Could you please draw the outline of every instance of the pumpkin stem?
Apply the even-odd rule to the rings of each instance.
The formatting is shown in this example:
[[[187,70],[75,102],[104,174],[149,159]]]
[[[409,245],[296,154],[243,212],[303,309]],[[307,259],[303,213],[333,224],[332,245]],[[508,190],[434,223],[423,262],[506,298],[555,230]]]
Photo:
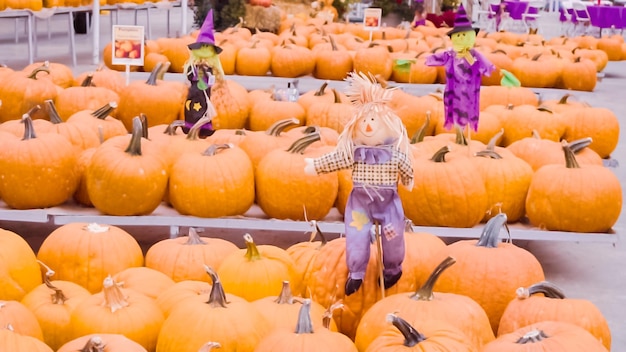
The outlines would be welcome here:
[[[28,140],[37,138],[36,134],[35,133],[34,127],[31,116],[33,114],[41,109],[40,105],[37,105],[33,107],[27,112],[22,116],[22,123],[24,123],[24,134],[22,140]]]
[[[204,156],[213,156],[217,155],[217,153],[223,150],[230,149],[234,147],[234,145],[230,143],[223,143],[221,144],[213,144],[208,147],[202,154]]]
[[[325,90],[329,83],[329,82],[327,79],[314,94],[314,96],[323,96],[325,94]]]
[[[112,111],[117,108],[117,102],[113,101],[108,103],[100,108],[92,112],[91,115],[99,119],[104,119],[109,116]]]
[[[327,240],[325,236],[319,227],[318,223],[315,219],[310,221],[311,224],[314,228],[312,232],[310,237],[309,242],[313,242],[318,235],[319,235],[321,242],[319,248],[323,247],[327,242]]]
[[[88,73],[84,80],[82,81],[80,86],[83,87],[90,87],[95,86],[93,83],[93,77],[94,73],[93,72],[89,72],[91,73]]]
[[[172,136],[176,135],[176,129],[184,127],[185,123],[183,120],[175,120],[166,127],[163,133],[167,135]]]
[[[445,155],[450,152],[450,148],[448,146],[444,146],[437,151],[435,153],[431,159],[431,161],[436,162],[445,162]]]
[[[500,229],[504,226],[508,233],[510,239],[510,232],[507,223],[507,215],[504,213],[499,213],[488,221],[484,227],[481,235],[476,244],[476,246],[484,247],[489,248],[497,248],[499,241],[499,235]]]
[[[146,82],[145,82],[147,85],[156,86],[159,74],[163,65],[163,63],[162,62],[158,62],[153,69],[150,74]]]
[[[433,289],[436,282],[440,276],[447,268],[456,263],[455,258],[451,257],[447,257],[435,268],[426,281],[414,294],[408,297],[415,300],[425,301],[429,301],[434,298],[433,293]]]
[[[218,342],[207,342],[202,346],[198,352],[209,352],[214,349],[221,348],[221,344]]]
[[[142,156],[141,146],[141,142],[143,131],[143,125],[139,117],[134,117],[132,121],[132,127],[131,138],[128,146],[124,152],[128,153],[133,156]]]
[[[494,135],[489,141],[486,147],[486,151],[487,150],[495,151],[495,147],[497,143],[498,140],[502,137],[504,133],[504,129],[502,127],[499,132]]]
[[[426,134],[426,130],[429,124],[430,124],[431,112],[429,109],[427,112],[426,110],[426,117],[425,121],[412,137],[410,142],[411,144],[415,144],[423,141]]]
[[[45,72],[49,74],[50,73],[48,60],[44,64],[34,69],[27,77],[27,78],[32,79],[37,79],[37,74],[41,72]]]
[[[496,152],[492,150],[483,150],[478,152],[477,153],[476,151],[475,156],[480,157],[485,157],[493,159],[502,159],[502,156]]]
[[[37,259],[37,261],[46,271],[43,277],[44,284],[49,288],[55,292],[51,296],[51,301],[53,304],[57,304],[61,305],[65,303],[68,299],[64,294],[62,290],[58,288],[51,283],[50,278],[55,275],[55,271],[53,270],[41,261]]]
[[[139,113],[139,117],[142,127],[142,137],[146,139],[150,139],[149,138],[148,132],[149,134],[148,127],[148,120],[147,116],[143,113]]]
[[[545,294],[543,295],[548,298],[559,299],[566,299],[565,294],[557,286],[550,282],[546,281],[542,281],[528,287],[528,288],[521,287],[516,290],[516,295],[518,299],[527,299],[534,294],[539,293]]]
[[[314,332],[312,323],[310,315],[310,311],[311,299],[304,299],[301,307],[299,312],[298,319],[295,331],[296,334],[311,334]]]
[[[342,299],[331,304],[326,310],[323,315],[322,324],[323,328],[330,329],[330,325],[333,317],[333,312],[338,309],[342,309],[344,306]],[[334,300],[334,295],[333,298]]]
[[[286,119],[280,120],[271,125],[270,128],[265,131],[266,135],[278,137],[286,128],[300,124],[299,120],[295,118],[288,118],[290,119]]]
[[[589,146],[592,142],[593,141],[591,137],[585,137],[587,138],[582,138],[568,143],[569,148],[571,149],[574,154],[575,154],[581,151],[585,148]]]
[[[337,89],[331,89],[332,92],[334,96],[334,103],[342,103],[341,98],[339,94],[336,90]]]
[[[213,118],[208,115],[206,115],[202,117],[190,128],[188,133],[186,139],[191,140],[198,140],[201,127],[210,122]]]
[[[205,271],[211,276],[212,284],[211,291],[209,295],[209,299],[206,303],[210,305],[215,308],[218,307],[226,308],[226,306],[229,302],[227,301],[222,283],[214,269],[208,266],[209,265],[204,265]]]
[[[246,249],[247,249],[245,256],[249,261],[259,260],[263,258],[258,250],[258,248],[254,242],[252,236],[248,233],[247,232],[244,236],[244,240],[246,245]]]
[[[278,304],[294,304],[294,299],[290,286],[289,281],[283,281],[282,283],[282,287],[281,291],[279,295],[274,302]]]
[[[157,74],[157,75],[156,79],[161,80],[163,80],[165,75],[165,73],[167,73],[171,65],[171,62],[169,61],[165,61],[167,62],[163,62],[161,67]]]
[[[297,153],[302,154],[306,148],[310,146],[313,143],[321,140],[320,132],[315,132],[306,135],[296,140],[287,150],[288,152],[293,153]]]
[[[113,313],[128,306],[129,304],[121,289],[110,275],[105,278],[103,285],[103,290],[105,301],[104,305],[110,309],[112,313]]]
[[[83,348],[78,351],[80,352],[105,352],[105,347],[106,345],[100,336],[92,336],[87,342]]]
[[[199,235],[196,229],[192,227],[190,227],[188,233],[188,239],[186,243],[185,241],[185,245],[205,245],[208,243],[202,239]]]
[[[49,99],[44,102],[46,107],[47,112],[48,110],[49,120],[54,124],[59,124],[63,122],[59,115],[55,105],[53,101]]]
[[[518,344],[536,343],[541,341],[549,337],[541,330],[536,330],[536,329],[527,333],[516,341],[515,343]]]
[[[386,316],[387,321],[393,324],[402,334],[405,340],[403,345],[407,347],[412,347],[427,339],[424,335],[419,332],[405,320],[395,314],[391,313]]]
[[[563,140],[562,143],[562,148],[564,152],[566,164],[566,168],[580,168],[574,153],[567,142],[567,141]]]
[[[465,136],[462,129],[459,125],[455,125],[455,133],[456,137],[455,140],[455,144],[461,145],[464,146],[468,146],[469,144],[466,137]]]
[[[334,39],[332,35],[330,33],[328,36],[331,46],[331,50],[334,51],[338,51],[338,48]]]

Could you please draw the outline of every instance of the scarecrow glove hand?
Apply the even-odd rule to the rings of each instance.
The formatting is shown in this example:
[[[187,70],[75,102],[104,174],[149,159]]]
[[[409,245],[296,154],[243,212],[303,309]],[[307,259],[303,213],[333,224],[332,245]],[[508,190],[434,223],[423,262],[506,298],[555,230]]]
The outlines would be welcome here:
[[[306,164],[304,168],[304,170],[305,174],[310,175],[317,175],[317,173],[315,169],[314,162],[312,158],[306,158],[304,159]]]

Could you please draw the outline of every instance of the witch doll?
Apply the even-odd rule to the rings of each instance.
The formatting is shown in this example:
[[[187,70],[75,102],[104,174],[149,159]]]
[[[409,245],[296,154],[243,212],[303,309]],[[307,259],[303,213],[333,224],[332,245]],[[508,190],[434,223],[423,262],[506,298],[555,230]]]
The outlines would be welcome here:
[[[446,82],[444,93],[444,111],[445,115],[444,128],[450,130],[455,124],[463,129],[467,126],[477,132],[479,117],[479,103],[481,80],[482,75],[489,76],[495,70],[495,66],[479,52],[474,49],[476,37],[479,29],[473,28],[462,5],[460,6],[455,17],[454,28],[447,33],[450,37],[452,42],[452,48],[430,55],[426,60],[426,65],[433,66],[445,66]]]
[[[207,14],[202,26],[195,42],[188,45],[190,52],[190,56],[184,66],[184,70],[190,83],[190,84],[184,108],[184,115],[185,123],[183,130],[187,133],[190,128],[199,120],[205,116],[213,117],[217,114],[213,105],[210,100],[211,94],[211,88],[215,83],[215,75],[223,75],[223,71],[218,54],[223,50],[215,44],[213,25],[213,10],[211,9]],[[214,130],[211,121],[200,128],[199,136],[203,138],[213,134]]]
[[[405,216],[397,190],[399,181],[410,190],[413,186],[413,170],[409,150],[409,141],[405,127],[401,120],[387,104],[391,99],[393,93],[392,89],[386,89],[376,82],[374,76],[353,72],[345,79],[349,84],[347,95],[356,109],[352,117],[340,135],[335,150],[319,157],[306,159],[305,173],[313,175],[347,169],[352,169],[353,188],[349,196],[344,214],[346,245],[346,259],[349,273],[345,286],[345,294],[350,295],[356,292],[362,285],[370,255],[370,246],[376,230],[376,225],[381,227],[382,269],[383,281],[385,289],[393,287],[402,275],[402,264],[405,254],[404,234]]]

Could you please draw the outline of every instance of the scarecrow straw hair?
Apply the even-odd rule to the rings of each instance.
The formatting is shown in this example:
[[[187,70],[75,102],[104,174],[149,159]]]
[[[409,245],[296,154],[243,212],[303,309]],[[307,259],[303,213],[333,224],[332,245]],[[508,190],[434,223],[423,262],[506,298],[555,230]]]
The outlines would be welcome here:
[[[393,131],[393,135],[389,137],[395,140],[395,148],[409,156],[409,141],[405,126],[400,118],[388,105],[392,98],[395,88],[387,89],[376,83],[376,78],[371,74],[351,72],[345,80],[350,84],[345,93],[350,101],[355,107],[355,112],[351,119],[346,125],[338,140],[337,147],[337,151],[342,157],[352,160],[354,144],[353,140],[356,126],[358,121],[364,116],[375,114]]]

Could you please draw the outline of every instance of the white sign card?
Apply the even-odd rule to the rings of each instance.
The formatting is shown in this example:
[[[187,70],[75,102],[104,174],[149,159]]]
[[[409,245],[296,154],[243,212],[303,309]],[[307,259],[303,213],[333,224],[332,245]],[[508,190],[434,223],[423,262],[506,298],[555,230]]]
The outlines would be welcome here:
[[[114,25],[112,35],[113,48],[112,53],[112,64],[117,65],[126,65],[143,66],[144,62],[144,26]]]
[[[381,25],[382,13],[382,8],[365,8],[364,11],[364,20],[363,25],[364,23],[365,30],[370,30],[370,31],[379,29]]]

